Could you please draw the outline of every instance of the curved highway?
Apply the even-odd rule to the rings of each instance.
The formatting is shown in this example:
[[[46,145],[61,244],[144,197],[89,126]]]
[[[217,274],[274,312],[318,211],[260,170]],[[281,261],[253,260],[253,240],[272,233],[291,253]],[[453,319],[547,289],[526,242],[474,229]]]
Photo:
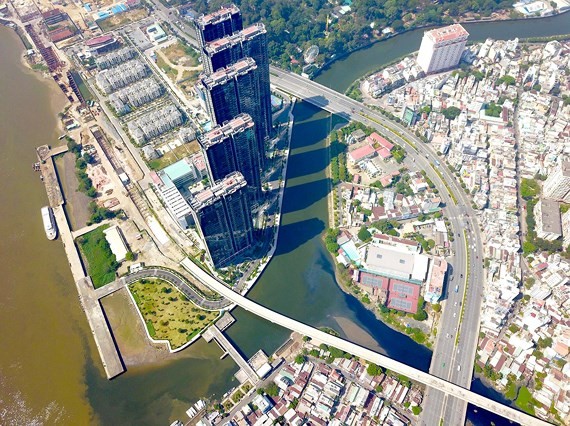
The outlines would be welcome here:
[[[381,366],[408,377],[413,380],[439,390],[447,395],[452,395],[456,398],[473,404],[524,425],[549,425],[544,421],[533,417],[527,414],[497,402],[450,382],[419,370],[346,340],[326,333],[313,327],[274,311],[251,300],[237,293],[201,269],[189,260],[185,259],[182,264],[192,275],[213,290],[250,312],[273,323],[349,353],[367,361]]]
[[[214,311],[227,309],[233,305],[233,302],[227,299],[223,298],[219,300],[214,300],[208,299],[199,293],[191,286],[187,282],[183,277],[169,270],[161,268],[150,268],[135,272],[124,277],[126,286],[142,279],[151,278],[158,278],[168,282],[174,286],[192,302],[202,309]]]
[[[426,144],[406,128],[359,102],[322,85],[290,72],[271,66],[271,84],[279,89],[347,119],[357,121],[374,128],[381,134],[401,145],[406,147],[407,157],[405,163],[409,167],[423,169],[435,184],[446,206],[445,213],[452,224],[456,241],[452,245],[455,257],[449,261],[454,267],[448,272],[448,280],[445,309],[440,321],[440,328],[429,372],[466,388],[470,387],[479,329],[481,303],[483,287],[482,246],[475,212],[471,206],[471,202],[446,166],[439,166],[439,159]],[[446,400],[444,393],[433,390],[428,391],[426,408],[421,420],[427,425],[439,424],[441,419],[448,425],[465,424],[466,403],[453,398]],[[449,193],[448,186],[454,196]]]
[[[418,167],[425,170],[438,189],[441,197],[446,205],[446,214],[452,223],[456,238],[452,247],[455,254],[451,262],[455,268],[447,275],[453,277],[453,281],[447,284],[446,307],[441,318],[439,333],[430,368],[430,373],[445,380],[451,381],[465,388],[470,388],[479,329],[481,302],[483,287],[482,246],[475,214],[470,201],[446,167],[438,167],[442,177],[434,170],[439,161],[434,153],[423,142],[407,129],[361,103],[320,84],[271,65],[271,84],[284,91],[347,119],[361,122],[401,145],[408,147],[406,165]],[[422,423],[428,425],[440,424],[441,418],[446,425],[465,424],[466,403],[457,398],[447,398],[447,394],[437,391],[435,387],[428,391]],[[175,24],[176,18],[173,11],[156,0],[152,0],[159,15],[171,24],[176,34],[198,48],[194,29],[183,20]],[[457,205],[448,192],[444,183],[448,184],[457,200]],[[464,241],[463,229],[466,229],[468,241]],[[467,250],[469,250],[472,262],[468,263]],[[458,285],[457,293],[451,289]],[[461,334],[456,341],[457,332]]]

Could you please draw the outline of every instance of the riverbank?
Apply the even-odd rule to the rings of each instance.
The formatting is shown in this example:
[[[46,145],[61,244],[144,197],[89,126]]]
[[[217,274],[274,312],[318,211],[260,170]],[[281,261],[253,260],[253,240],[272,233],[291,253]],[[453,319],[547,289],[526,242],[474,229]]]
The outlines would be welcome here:
[[[424,30],[428,27],[400,33],[396,36],[371,44],[338,58],[324,67],[315,79],[319,83],[343,93],[355,81],[397,59],[406,56],[419,49]],[[483,41],[488,38],[499,40],[505,40],[517,38],[544,37],[549,37],[562,34],[567,34],[570,27],[570,13],[563,13],[554,16],[520,20],[485,21],[476,23],[470,22],[461,23],[470,34],[469,41],[474,42]]]
[[[356,286],[351,283],[351,278],[344,273],[347,269],[343,270],[341,265],[339,265],[331,253],[331,261],[335,266],[335,278],[340,289],[346,294],[355,297],[364,308],[373,313],[375,318],[391,329],[413,340],[431,351],[433,347],[436,334],[421,332],[426,339],[418,338],[414,335],[406,333],[406,329],[410,329],[414,327],[409,327],[401,321],[398,320],[398,317],[393,318],[391,313],[384,315],[377,309],[377,305],[363,300],[362,292]],[[433,317],[434,314],[432,310],[431,319],[430,330],[437,331],[437,319]],[[402,316],[407,324],[412,325],[416,321],[406,316]],[[427,323],[417,324],[425,326]]]
[[[395,40],[399,37],[411,32],[424,31],[431,29],[453,24],[460,24],[464,25],[475,24],[502,23],[516,22],[554,18],[566,14],[570,12],[570,9],[553,15],[545,16],[534,16],[515,18],[511,18],[505,15],[504,19],[482,19],[478,20],[474,19],[458,19],[451,23],[438,25],[432,24],[417,26],[413,26],[396,33],[392,33],[382,38],[375,40],[351,50],[335,55],[334,59],[331,59],[325,62],[321,68],[313,75],[313,79],[315,79],[328,70],[336,63],[359,51],[368,49],[379,43]],[[382,67],[388,66],[390,64],[387,64]]]
[[[55,118],[66,102],[62,92],[55,83],[22,65],[21,59],[24,46],[14,31],[0,26],[0,120],[1,136],[0,179],[6,184],[0,185],[1,207],[0,231],[3,237],[0,241],[1,261],[0,266],[2,299],[0,313],[0,330],[4,343],[0,356],[0,393],[2,397],[0,424],[98,424],[97,414],[92,408],[86,395],[85,371],[96,352],[85,317],[80,307],[63,247],[46,239],[39,208],[47,204],[46,192],[38,174],[32,171],[30,165],[37,161],[35,147],[57,141],[59,124]]]

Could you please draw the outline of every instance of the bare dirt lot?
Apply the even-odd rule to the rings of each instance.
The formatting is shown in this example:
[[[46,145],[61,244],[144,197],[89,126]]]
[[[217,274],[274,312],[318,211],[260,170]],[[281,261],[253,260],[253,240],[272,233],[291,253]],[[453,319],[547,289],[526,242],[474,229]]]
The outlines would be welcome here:
[[[87,195],[77,190],[79,183],[76,175],[75,166],[75,155],[69,152],[55,159],[55,163],[65,199],[65,208],[72,230],[77,230],[85,226],[91,215],[89,211],[88,206],[91,200]]]

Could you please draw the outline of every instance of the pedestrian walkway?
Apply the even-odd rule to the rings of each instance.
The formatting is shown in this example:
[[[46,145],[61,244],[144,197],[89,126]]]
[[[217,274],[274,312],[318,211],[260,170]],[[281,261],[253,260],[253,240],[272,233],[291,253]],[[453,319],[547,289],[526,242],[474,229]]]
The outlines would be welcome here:
[[[74,243],[69,225],[62,206],[58,206],[53,209],[54,215],[67,256],[71,270],[79,295],[81,305],[86,315],[90,327],[108,379],[111,379],[124,372],[125,369],[114,341],[102,307],[98,299],[95,295],[95,291],[90,277],[86,275],[77,249]]]
[[[244,374],[254,386],[259,381],[259,377],[248,363],[236,349],[233,345],[219,329],[215,323],[203,333],[203,338],[208,342],[214,339],[222,349],[228,353],[240,368],[240,372],[236,373],[236,377],[240,377]]]

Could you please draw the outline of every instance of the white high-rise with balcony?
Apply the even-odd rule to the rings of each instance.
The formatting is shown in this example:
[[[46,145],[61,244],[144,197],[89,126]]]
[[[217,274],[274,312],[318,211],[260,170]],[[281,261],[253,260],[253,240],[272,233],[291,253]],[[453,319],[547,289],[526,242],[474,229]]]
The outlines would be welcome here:
[[[570,201],[570,161],[566,160],[562,160],[557,165],[550,173],[548,177],[544,183],[542,192],[544,197],[566,202]]]
[[[418,55],[417,62],[426,74],[434,73],[452,68],[458,65],[465,47],[469,34],[460,24],[455,24],[449,26],[432,30],[425,32],[422,41]]]

